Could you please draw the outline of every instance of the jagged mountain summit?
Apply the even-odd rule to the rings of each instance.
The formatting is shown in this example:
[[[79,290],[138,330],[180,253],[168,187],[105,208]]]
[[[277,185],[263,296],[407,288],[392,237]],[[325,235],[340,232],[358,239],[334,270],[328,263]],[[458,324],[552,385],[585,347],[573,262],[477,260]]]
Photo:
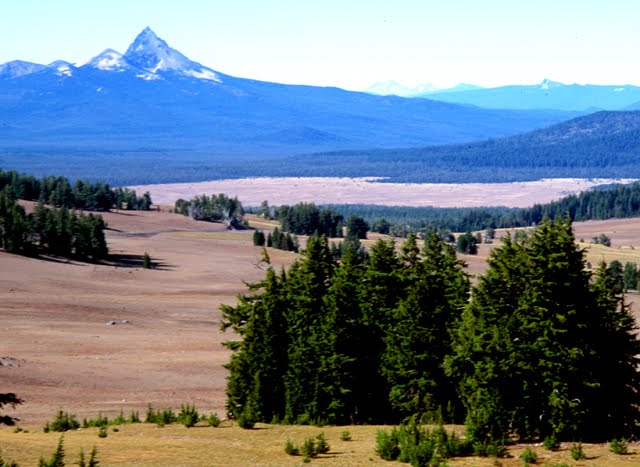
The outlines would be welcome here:
[[[159,38],[148,26],[137,36],[124,55],[124,59],[134,66],[150,73],[154,73],[170,71],[192,77],[214,81],[220,81],[220,79],[214,71],[196,62],[194,62],[178,51],[170,47],[165,41]]]
[[[146,80],[155,79],[163,79],[163,74],[168,72],[178,75],[218,82],[222,81],[217,73],[211,69],[189,59],[184,55],[171,47],[148,27],[137,36],[124,55],[112,49],[107,49],[79,66],[111,72],[119,72],[130,71],[134,72],[136,77]],[[17,60],[0,65],[0,79],[11,79],[39,72],[45,69],[51,69],[65,76],[71,76],[77,66],[62,60],[58,60],[48,65],[34,63]]]
[[[144,167],[144,178],[135,177],[129,181],[172,181],[176,171],[172,168],[161,174],[160,166],[170,159],[175,166],[188,167],[189,175],[181,178],[197,179],[210,172],[220,173],[216,168],[221,161],[240,161],[326,150],[401,147],[462,142],[508,135],[546,126],[573,117],[575,112],[491,110],[430,100],[380,96],[328,87],[280,84],[230,76],[191,60],[146,28],[135,39],[124,54],[109,48],[79,66],[61,60],[48,65],[13,62],[0,66],[0,167],[29,171],[35,174],[64,173],[71,177],[70,165],[73,158],[76,176],[103,178],[121,167],[125,175],[130,174],[131,160],[120,164],[113,163],[117,158],[135,154],[136,167]]]

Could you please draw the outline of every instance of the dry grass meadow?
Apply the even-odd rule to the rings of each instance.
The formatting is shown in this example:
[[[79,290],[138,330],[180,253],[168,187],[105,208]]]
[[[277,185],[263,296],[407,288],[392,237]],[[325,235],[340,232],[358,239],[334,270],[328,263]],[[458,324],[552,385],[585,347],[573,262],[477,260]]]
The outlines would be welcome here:
[[[0,252],[0,392],[14,392],[26,401],[14,410],[5,408],[2,412],[21,418],[19,426],[29,431],[17,433],[11,427],[0,428],[0,446],[6,459],[14,459],[21,465],[36,465],[39,457],[52,455],[60,435],[40,430],[59,408],[76,414],[80,419],[101,413],[110,417],[136,409],[143,415],[148,405],[178,409],[181,403],[194,403],[201,412],[224,414],[225,371],[222,367],[229,355],[221,343],[229,336],[219,333],[220,303],[234,303],[236,294],[246,291],[243,281],[256,281],[264,277],[259,248],[252,246],[252,231],[227,231],[222,225],[198,222],[166,212],[114,212],[103,215],[110,226],[107,236],[113,263],[100,265],[21,257]],[[303,459],[286,455],[283,449],[287,437],[298,443],[323,431],[332,447],[331,452],[311,462],[326,465],[365,465],[386,463],[375,455],[375,434],[379,427],[365,426],[319,428],[260,425],[258,430],[245,431],[228,421],[218,428],[170,426],[161,428],[147,424],[125,425],[102,440],[94,428],[64,434],[68,466],[76,461],[81,446],[87,454],[95,444],[102,466],[300,465]],[[575,224],[576,238],[585,240],[604,232],[613,239],[612,248],[589,246],[587,256],[594,265],[602,259],[640,262],[640,219]],[[587,461],[573,462],[566,447],[555,454],[536,446],[541,464],[612,466],[640,465],[640,447],[631,444],[628,456],[613,456],[604,445],[586,445]],[[465,257],[471,273],[482,273],[491,245],[482,245],[479,255]],[[277,268],[291,264],[297,255],[276,250],[268,251]],[[495,465],[492,459],[468,458],[449,461],[449,465]],[[518,456],[522,446],[513,446],[514,458],[501,460],[503,466],[523,465]],[[143,253],[148,252],[158,267],[151,270],[141,269]],[[274,225],[254,218],[251,223],[264,229]],[[354,440],[341,442],[340,435],[347,428]]]

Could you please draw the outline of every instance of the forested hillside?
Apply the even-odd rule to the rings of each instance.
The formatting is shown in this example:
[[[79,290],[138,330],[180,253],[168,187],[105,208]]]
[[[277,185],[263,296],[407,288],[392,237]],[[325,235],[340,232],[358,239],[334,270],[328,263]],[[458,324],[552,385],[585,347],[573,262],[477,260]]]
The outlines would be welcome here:
[[[374,141],[362,143],[362,149],[298,154],[278,157],[248,152],[241,155],[232,152],[215,160],[205,160],[198,154],[176,158],[139,151],[124,154],[106,151],[97,158],[89,158],[72,150],[64,152],[53,148],[44,152],[19,152],[3,154],[0,159],[5,167],[25,167],[32,172],[42,173],[46,165],[46,171],[55,170],[73,178],[103,180],[120,185],[251,177],[317,177],[321,176],[362,177],[383,177],[386,181],[425,183],[504,182],[537,180],[543,178],[640,178],[640,111],[606,111],[580,117],[542,129],[518,135],[459,144],[405,147],[393,149],[377,149]],[[137,160],[133,168],[130,163],[132,156]]]

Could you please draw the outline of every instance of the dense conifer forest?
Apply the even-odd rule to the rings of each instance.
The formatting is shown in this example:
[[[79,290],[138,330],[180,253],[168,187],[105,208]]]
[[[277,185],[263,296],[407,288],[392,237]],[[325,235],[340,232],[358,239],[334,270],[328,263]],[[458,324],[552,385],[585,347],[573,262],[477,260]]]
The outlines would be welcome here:
[[[285,272],[269,268],[263,282],[251,284],[236,306],[222,305],[222,329],[232,329],[241,339],[226,342],[233,353],[228,367],[227,407],[243,427],[251,427],[255,422],[320,423],[396,423],[404,420],[465,422],[468,437],[478,453],[503,444],[509,439],[606,440],[614,437],[637,435],[640,420],[637,365],[640,352],[634,320],[624,302],[622,290],[610,268],[603,264],[592,274],[585,269],[584,253],[577,248],[569,220],[544,221],[530,236],[508,237],[492,252],[487,272],[473,288],[452,247],[434,233],[429,234],[421,250],[412,234],[398,251],[393,240],[376,242],[365,255],[357,240],[347,239],[340,260],[336,260],[325,237],[310,237],[304,257]]]

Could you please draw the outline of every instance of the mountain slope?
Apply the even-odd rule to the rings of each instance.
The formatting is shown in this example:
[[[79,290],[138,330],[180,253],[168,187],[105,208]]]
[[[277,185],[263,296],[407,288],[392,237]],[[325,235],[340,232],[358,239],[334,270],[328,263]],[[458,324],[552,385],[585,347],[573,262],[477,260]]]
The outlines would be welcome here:
[[[15,78],[33,73],[41,70],[45,68],[45,65],[29,62],[18,60],[8,62],[0,65],[0,79],[8,79]]]
[[[483,89],[469,90],[461,92],[431,93],[425,93],[413,97],[424,97],[445,102],[475,105],[486,108],[519,109],[555,109],[577,111],[591,111],[599,109],[608,110],[622,110],[640,100],[640,87],[627,85],[619,86],[581,85],[574,84],[569,85],[546,80],[537,85],[517,85]]]
[[[216,163],[224,159],[257,158],[267,155],[283,155],[323,150],[370,147],[392,147],[459,142],[513,134],[564,120],[577,114],[552,111],[515,111],[489,110],[422,99],[405,99],[394,96],[383,97],[331,88],[277,84],[229,76],[192,61],[171,47],[147,28],[138,35],[124,55],[108,49],[79,67],[61,61],[0,78],[0,165],[42,174],[42,170],[59,171],[73,154],[82,152],[87,170],[97,167],[108,155],[130,153],[167,158],[179,158],[192,167]]]

